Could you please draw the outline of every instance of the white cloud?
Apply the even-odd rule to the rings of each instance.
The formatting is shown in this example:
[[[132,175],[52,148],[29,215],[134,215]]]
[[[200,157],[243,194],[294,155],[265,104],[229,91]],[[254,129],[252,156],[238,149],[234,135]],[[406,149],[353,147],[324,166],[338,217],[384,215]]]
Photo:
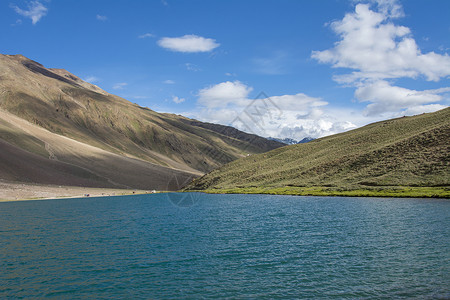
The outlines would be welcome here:
[[[108,20],[107,16],[99,15],[97,13],[96,18],[96,19],[100,21],[104,21]]]
[[[300,140],[306,137],[312,137],[317,138],[330,135],[339,133],[350,130],[356,128],[356,125],[348,121],[338,121],[331,119],[327,119],[324,118],[316,120],[312,119],[305,120],[301,122],[294,126],[287,126],[283,127],[277,137],[284,138],[292,138],[298,140]]]
[[[99,81],[99,78],[98,78],[94,76],[89,76],[87,77],[83,80],[90,83],[94,83]]]
[[[395,86],[391,86],[387,81],[378,81],[371,84],[365,85],[358,88],[355,93],[356,98],[360,101],[367,102],[372,102],[365,109],[365,114],[369,116],[380,115],[390,113],[394,115],[399,113],[404,114],[410,114],[413,112],[419,113],[426,112],[430,112],[442,108],[446,108],[443,105],[429,104],[430,103],[440,102],[444,97],[440,94],[450,92],[450,88],[444,88],[432,90],[417,91]]]
[[[124,82],[120,83],[118,83],[114,84],[112,88],[117,90],[121,90],[125,88],[128,84]]]
[[[150,33],[144,33],[146,34],[139,35],[138,38],[142,39],[155,37],[155,35]]]
[[[395,25],[392,20],[403,16],[403,9],[397,0],[368,0],[369,4],[357,4],[354,12],[346,14],[343,19],[331,23],[331,28],[341,38],[331,49],[312,52],[312,57],[322,63],[329,63],[334,68],[341,68],[354,70],[352,72],[333,76],[333,79],[339,83],[356,87],[355,97],[362,102],[370,102],[365,109],[366,116],[389,116],[414,112],[427,112],[442,106],[435,103],[444,99],[440,94],[445,92],[447,87],[440,91],[434,90],[417,91],[391,85],[386,79],[408,78],[419,79],[423,78],[428,81],[438,81],[442,78],[450,77],[450,56],[446,54],[441,55],[434,52],[422,53],[411,34],[411,30],[407,27]]]
[[[166,80],[164,81],[163,82],[163,83],[168,84],[175,84],[175,81],[171,80]]]
[[[323,101],[319,98],[310,97],[302,93],[297,93],[299,94],[291,95],[273,96],[269,98],[282,110],[285,111],[293,111],[301,115],[304,111],[305,115],[309,113],[311,109],[315,109],[318,111],[320,106],[324,106],[328,104],[327,102]],[[303,110],[304,107],[307,110]]]
[[[239,81],[232,82],[228,81],[226,82],[220,83],[200,90],[198,94],[199,96],[199,104],[211,108],[226,107],[228,104],[241,105],[242,101],[246,101],[248,95],[252,90],[252,88],[247,86]]]
[[[330,63],[333,67],[346,68],[357,70],[350,76],[343,77],[340,81],[355,81],[359,79],[374,79],[407,77],[416,78],[420,75],[431,81],[436,81],[443,77],[450,75],[450,56],[442,55],[431,52],[425,54],[421,52],[412,36],[409,28],[395,25],[388,20],[389,15],[371,10],[369,4],[357,4],[354,13],[349,13],[341,20],[333,22],[331,28],[342,38],[332,49],[321,51],[313,51],[312,57],[323,63]]]
[[[179,52],[193,53],[196,52],[209,52],[216,48],[220,46],[214,39],[206,38],[195,35],[185,35],[181,37],[169,38],[171,37],[165,37],[161,39],[157,42],[159,46],[172,51]]]
[[[32,24],[34,25],[43,17],[47,14],[48,10],[43,4],[38,1],[32,1],[28,3],[27,8],[26,10],[20,8],[16,6],[12,6],[12,7],[16,12],[17,13],[32,20]]]
[[[406,115],[407,116],[417,115],[423,113],[428,113],[435,112],[442,109],[446,108],[449,106],[438,104],[429,104],[427,105],[420,105],[412,107],[407,108],[404,112],[401,113],[402,116]]]
[[[198,95],[198,109],[191,116],[201,120],[233,126],[241,130],[263,136],[284,137],[299,139],[309,136],[318,137],[340,132],[357,127],[352,123],[347,121],[348,113],[333,112],[327,107],[328,103],[319,98],[311,97],[302,93],[268,97],[263,93],[256,99],[250,99],[249,95],[253,88],[246,85],[239,81],[227,81],[199,90]],[[336,115],[342,118],[331,117]]]
[[[404,15],[403,9],[399,1],[395,0],[368,0],[370,1],[365,1],[377,6],[378,10],[383,14],[393,19],[403,17]],[[354,2],[358,3],[359,2],[364,2],[361,0],[357,0]]]
[[[176,96],[173,96],[172,99],[173,102],[179,104],[185,101],[185,98],[180,98]]]

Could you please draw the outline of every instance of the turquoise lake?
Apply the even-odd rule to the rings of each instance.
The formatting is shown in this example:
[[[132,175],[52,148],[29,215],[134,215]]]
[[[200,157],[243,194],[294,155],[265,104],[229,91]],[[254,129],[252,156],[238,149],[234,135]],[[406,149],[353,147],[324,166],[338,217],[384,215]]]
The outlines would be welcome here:
[[[394,298],[450,299],[450,200],[435,199],[409,199],[283,196],[255,195],[158,194],[115,197],[50,200],[0,203],[0,299],[35,298],[73,299],[151,299],[248,298],[359,299],[390,299]]]

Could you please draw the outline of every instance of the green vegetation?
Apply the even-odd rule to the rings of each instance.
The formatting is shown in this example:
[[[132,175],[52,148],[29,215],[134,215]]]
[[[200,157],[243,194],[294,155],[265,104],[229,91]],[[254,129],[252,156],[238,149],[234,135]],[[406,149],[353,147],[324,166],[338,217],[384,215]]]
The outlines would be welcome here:
[[[358,129],[312,141],[308,143],[283,147],[263,154],[249,156],[232,162],[197,179],[185,189],[189,190],[215,192],[264,193],[310,195],[345,195],[429,197],[447,197],[450,184],[449,156],[450,126],[450,107],[437,112],[410,117],[405,117],[371,124]]]
[[[312,196],[335,196],[358,197],[396,197],[419,198],[450,198],[450,188],[418,187],[381,187],[369,189],[344,189],[321,187],[292,187],[264,188],[250,187],[248,188],[220,189],[211,189],[203,190],[202,192],[213,194],[260,194],[283,195]]]

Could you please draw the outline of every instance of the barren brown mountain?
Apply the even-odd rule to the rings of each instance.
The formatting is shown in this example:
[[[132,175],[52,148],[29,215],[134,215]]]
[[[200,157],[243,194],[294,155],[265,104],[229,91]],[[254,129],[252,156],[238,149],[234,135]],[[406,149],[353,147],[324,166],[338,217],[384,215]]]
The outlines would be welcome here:
[[[196,177],[224,164],[246,155],[265,152],[279,147],[283,144],[238,131],[225,126],[204,123],[177,115],[158,113],[111,94],[92,84],[86,82],[63,69],[49,69],[21,55],[0,55],[0,180],[36,183],[84,186],[170,190],[178,189]]]

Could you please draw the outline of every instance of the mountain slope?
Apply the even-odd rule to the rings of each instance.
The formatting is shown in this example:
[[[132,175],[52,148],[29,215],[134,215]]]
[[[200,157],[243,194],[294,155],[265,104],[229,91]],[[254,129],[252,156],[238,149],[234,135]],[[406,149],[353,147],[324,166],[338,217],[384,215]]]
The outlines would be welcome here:
[[[270,137],[267,139],[280,142],[287,145],[291,145],[305,143],[309,142],[313,140],[314,140],[314,138],[308,137],[306,137],[299,141],[289,138],[282,138],[284,139]]]
[[[108,93],[62,69],[49,69],[34,61],[19,55],[0,55],[0,106],[1,114],[0,139],[12,146],[48,159],[49,155],[48,147],[55,149],[59,162],[71,164],[93,172],[108,183],[115,182],[115,186],[125,186],[141,188],[159,188],[164,181],[166,186],[176,172],[181,178],[175,176],[178,188],[188,179],[202,174],[226,163],[248,154],[261,153],[283,145],[237,131],[230,134],[222,133],[218,130],[200,126],[201,122],[190,120],[181,116],[158,113]],[[34,125],[37,129],[30,133],[14,126],[18,120],[12,120],[14,116],[29,122],[28,127]],[[72,141],[68,144],[79,143],[74,153],[65,141],[56,137],[65,137]],[[126,163],[132,161],[141,167],[134,172],[126,168]],[[147,184],[138,176],[147,172],[151,175]],[[100,157],[109,157],[104,160],[90,158],[97,157],[91,153],[101,153]],[[39,133],[41,137],[36,137],[39,128],[48,130],[45,134]],[[111,171],[100,172],[110,166]],[[226,126],[216,125],[226,131]],[[156,179],[160,184],[152,184]],[[3,174],[0,180],[8,175]]]
[[[403,186],[434,187],[439,186],[446,187],[450,186],[450,145],[450,107],[437,112],[410,117],[405,117],[371,124],[364,127],[343,133],[319,139],[303,144],[288,146],[262,154],[249,156],[230,163],[194,181],[188,188],[192,190],[245,188],[258,187],[329,187],[353,189],[370,187]]]
[[[180,188],[182,184],[190,181],[198,174],[167,168],[141,160],[123,156],[53,133],[7,112],[0,110],[0,167],[0,179],[32,183],[65,185],[91,187],[131,188],[167,190],[175,190]]]

